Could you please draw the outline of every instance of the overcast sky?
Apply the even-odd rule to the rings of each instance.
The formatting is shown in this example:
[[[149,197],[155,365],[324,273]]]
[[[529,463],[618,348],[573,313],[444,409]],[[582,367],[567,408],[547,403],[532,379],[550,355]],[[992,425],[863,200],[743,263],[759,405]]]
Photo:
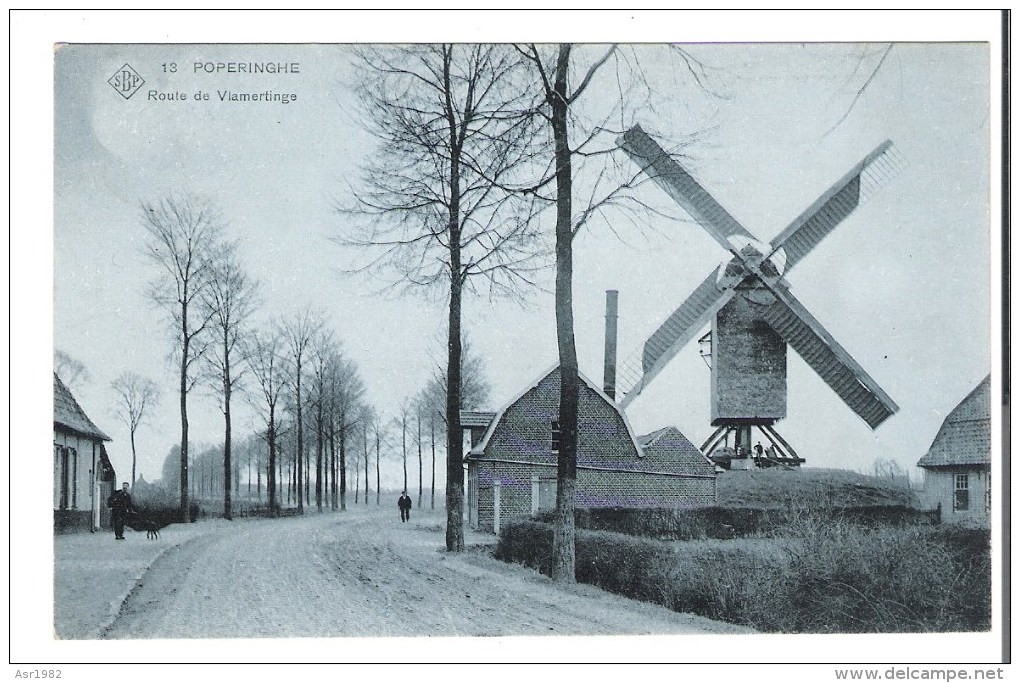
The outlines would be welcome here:
[[[403,398],[420,389],[442,353],[445,300],[377,295],[380,282],[341,273],[359,258],[330,240],[346,226],[331,208],[375,144],[351,117],[349,48],[323,45],[215,46],[67,45],[57,50],[55,66],[54,344],[86,364],[92,380],[74,389],[85,410],[114,440],[108,447],[118,473],[130,472],[129,432],[114,417],[110,381],[127,369],[152,378],[163,388],[163,405],[138,434],[140,472],[151,481],[181,433],[166,318],[145,296],[156,271],[143,257],[139,204],[177,190],[206,195],[219,203],[266,303],[260,320],[310,306],[325,315],[366,379],[369,401],[390,418]],[[688,166],[715,197],[754,234],[766,242],[876,145],[890,138],[907,165],[901,175],[843,223],[788,276],[793,292],[899,405],[901,411],[873,432],[790,350],[788,418],[776,426],[813,467],[869,468],[877,456],[888,456],[908,468],[926,451],[945,415],[990,371],[989,311],[988,48],[981,44],[896,44],[846,119],[839,121],[882,56],[884,45],[699,45],[689,50],[706,64],[724,98],[706,97],[654,46],[635,48],[666,106],[631,113],[632,123],[699,139],[685,150]],[[575,241],[575,319],[581,371],[601,383],[604,290],[620,291],[620,356],[623,363],[726,254],[703,230],[687,220],[661,220],[643,232],[595,221]],[[487,364],[495,410],[556,360],[551,273],[523,305],[474,297],[465,306],[465,328]],[[692,342],[627,410],[638,433],[674,424],[698,444],[709,435],[709,370]],[[201,444],[222,442],[222,418],[212,397],[197,391],[189,401],[192,439]],[[264,61],[299,63],[299,74],[195,74],[194,63]],[[297,93],[290,104],[219,102],[218,89]],[[126,62],[146,80],[139,93],[126,100],[106,82]],[[242,436],[257,428],[251,412],[239,399],[234,435]],[[147,91],[185,93],[187,101],[153,101]],[[663,203],[662,191],[650,183],[640,190],[647,202]],[[615,91],[603,80],[591,97],[612,98]],[[198,90],[210,93],[211,101],[194,102]]]

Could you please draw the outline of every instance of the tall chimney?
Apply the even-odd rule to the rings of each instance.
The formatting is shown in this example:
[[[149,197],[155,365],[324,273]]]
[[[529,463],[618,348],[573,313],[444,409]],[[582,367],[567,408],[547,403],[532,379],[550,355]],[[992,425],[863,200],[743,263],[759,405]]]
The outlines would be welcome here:
[[[606,290],[606,315],[604,361],[604,392],[611,398],[615,400],[616,394],[617,332],[618,290]]]

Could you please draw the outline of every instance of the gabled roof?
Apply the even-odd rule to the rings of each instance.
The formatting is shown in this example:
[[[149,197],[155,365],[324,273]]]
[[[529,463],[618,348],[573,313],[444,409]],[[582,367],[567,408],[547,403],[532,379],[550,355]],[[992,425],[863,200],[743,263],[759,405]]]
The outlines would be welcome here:
[[[484,437],[470,451],[470,456],[477,456],[482,454],[489,442],[490,438],[507,410],[548,377],[560,367],[558,362],[526,386],[522,390],[496,412],[494,417],[489,424]],[[595,383],[579,371],[578,376],[583,383],[611,406],[620,415],[639,458],[643,455],[643,450],[639,444],[634,431],[624,410],[615,400],[611,398]]]
[[[112,439],[98,428],[88,417],[77,402],[69,390],[54,372],[54,426],[61,428],[79,435],[104,441],[111,441]]]
[[[928,452],[916,463],[922,467],[930,467],[989,464],[991,460],[991,434],[990,413],[991,407],[990,376],[988,376],[946,417]]]
[[[714,462],[709,458],[696,446],[676,427],[670,425],[637,438],[644,451],[644,455],[651,460],[661,460],[664,456],[672,465],[683,465],[689,467],[705,466],[714,470]]]

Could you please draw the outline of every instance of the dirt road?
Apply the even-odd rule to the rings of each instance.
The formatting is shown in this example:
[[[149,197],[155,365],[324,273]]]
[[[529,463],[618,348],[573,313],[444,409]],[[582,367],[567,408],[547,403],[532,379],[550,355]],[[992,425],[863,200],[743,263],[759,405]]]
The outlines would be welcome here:
[[[166,553],[155,563],[125,603],[117,618],[102,634],[102,638],[149,638],[327,636],[471,636],[717,633],[743,631],[735,627],[621,598],[588,586],[559,587],[530,569],[493,560],[484,546],[476,545],[463,554],[446,553],[441,516],[415,511],[411,523],[401,525],[395,511],[373,509],[272,520],[239,521],[196,538]],[[470,535],[469,542],[491,541],[491,537]]]

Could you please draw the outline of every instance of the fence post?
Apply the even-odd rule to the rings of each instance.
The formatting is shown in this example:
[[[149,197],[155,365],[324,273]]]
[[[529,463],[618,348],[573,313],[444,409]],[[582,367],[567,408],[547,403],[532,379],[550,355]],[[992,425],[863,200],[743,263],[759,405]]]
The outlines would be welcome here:
[[[501,488],[501,484],[498,480],[493,483],[493,495],[494,533],[499,536],[500,530],[500,508]]]
[[[533,516],[539,512],[540,492],[540,477],[536,474],[531,476],[531,512]]]

